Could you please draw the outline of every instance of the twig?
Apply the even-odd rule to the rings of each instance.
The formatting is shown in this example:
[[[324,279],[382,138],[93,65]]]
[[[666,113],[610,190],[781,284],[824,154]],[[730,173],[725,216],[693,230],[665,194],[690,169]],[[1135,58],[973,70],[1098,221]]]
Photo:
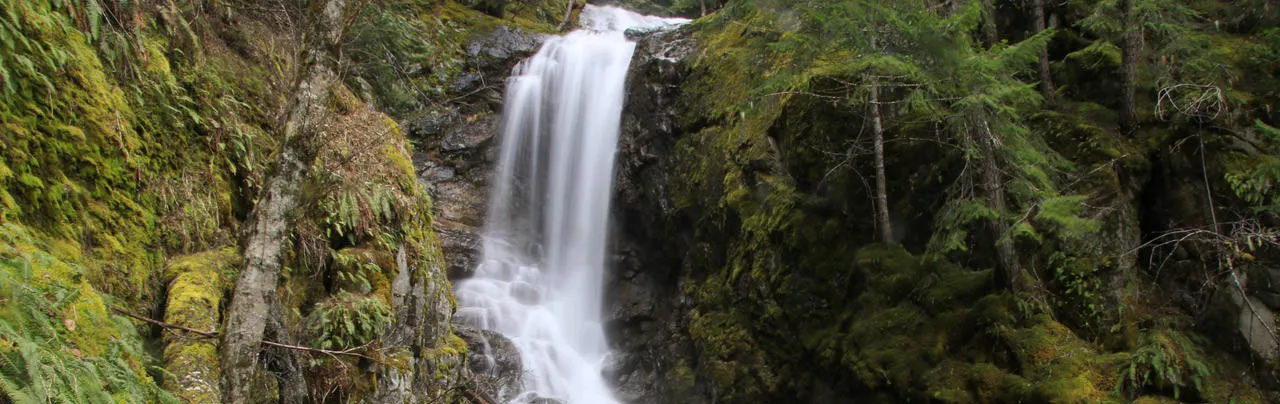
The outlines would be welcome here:
[[[1245,291],[1240,282],[1233,265],[1232,261],[1228,256],[1227,263],[1232,279],[1233,284],[1241,295],[1241,298],[1246,304],[1257,323],[1261,325],[1278,345],[1280,345],[1280,339],[1275,330],[1270,327],[1265,323],[1250,299],[1250,297]]]
[[[370,344],[368,344],[339,351],[315,348],[297,345],[290,345],[267,340],[263,340],[262,343],[264,345],[295,350],[325,354],[335,358],[339,355],[355,356],[360,358],[367,359],[377,362],[377,360],[366,355],[355,352],[364,349]]]
[[[486,400],[479,395],[473,391],[469,389],[464,389],[463,391],[465,396],[475,404],[490,404]]]
[[[118,308],[112,307],[111,310],[119,314],[123,315],[168,329],[174,329],[198,335],[207,338],[217,338],[219,334],[215,332],[203,331],[194,329],[141,316]]]
[[[1166,103],[1174,110],[1189,117],[1206,118],[1213,121],[1230,108],[1222,91],[1218,86],[1189,84],[1178,84],[1162,88],[1158,93],[1158,98],[1155,113],[1159,119],[1166,120]],[[1185,89],[1199,92],[1194,99],[1189,100],[1184,104],[1179,104],[1175,92]]]
[[[267,340],[262,340],[262,345],[323,354],[328,355],[335,358],[340,355],[352,356],[377,361],[376,359],[357,352],[368,347],[368,344],[343,350],[330,350],[297,345],[286,344]],[[215,332],[197,330],[187,327],[141,316],[112,306],[111,310],[119,314],[168,329],[182,331],[198,335],[202,337],[214,339],[218,338],[219,333]]]

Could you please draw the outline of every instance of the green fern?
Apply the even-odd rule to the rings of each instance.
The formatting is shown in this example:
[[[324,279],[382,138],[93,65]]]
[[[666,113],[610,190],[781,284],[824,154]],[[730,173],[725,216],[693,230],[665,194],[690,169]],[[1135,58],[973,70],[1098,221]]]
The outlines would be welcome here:
[[[1142,333],[1127,365],[1122,368],[1117,389],[1135,396],[1147,389],[1170,392],[1175,399],[1181,398],[1185,392],[1198,393],[1203,389],[1202,382],[1209,377],[1211,371],[1199,347],[1192,338],[1172,327],[1161,326]]]
[[[322,349],[347,349],[365,345],[379,336],[392,324],[393,312],[387,303],[379,298],[353,294],[344,290],[319,303],[307,317],[308,328],[313,330],[312,345]]]
[[[116,317],[107,320],[106,329],[91,330],[113,336],[109,340],[99,341],[101,348],[82,346],[72,334],[77,332],[73,317],[91,315],[82,313],[79,305],[92,304],[77,288],[68,287],[63,280],[51,282],[53,268],[66,268],[71,266],[38,249],[33,250],[34,242],[24,230],[12,224],[4,224],[0,229],[0,282],[0,390],[15,403],[115,403],[118,399],[135,403],[176,402],[173,398],[158,387],[155,382],[130,363],[146,357],[139,343],[141,339],[127,319]],[[100,354],[90,355],[84,351],[102,349]],[[68,276],[76,276],[74,269]]]

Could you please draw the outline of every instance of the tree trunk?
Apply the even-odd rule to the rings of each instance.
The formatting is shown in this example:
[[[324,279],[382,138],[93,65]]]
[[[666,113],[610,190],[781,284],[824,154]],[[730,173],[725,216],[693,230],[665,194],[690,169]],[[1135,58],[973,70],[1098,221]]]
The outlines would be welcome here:
[[[1136,20],[1132,0],[1122,0],[1120,4],[1122,16],[1122,23],[1124,31],[1122,43],[1122,50],[1121,105],[1119,121],[1122,132],[1127,135],[1132,133],[1137,129],[1138,123],[1136,104],[1136,93],[1137,67],[1142,38],[1141,29]]]
[[[309,24],[303,35],[303,53],[300,59],[299,74],[284,121],[280,156],[274,171],[266,180],[263,197],[256,206],[246,225],[243,269],[237,281],[228,313],[222,348],[223,388],[226,403],[241,404],[249,402],[259,354],[290,233],[300,202],[303,183],[317,152],[317,137],[329,113],[326,99],[337,79],[338,49],[345,9],[345,0],[316,0],[324,3],[310,7]]]
[[[264,367],[273,374],[278,384],[279,398],[279,404],[306,404],[309,396],[300,359],[296,350],[279,347],[265,348],[264,358],[266,362]],[[270,340],[286,344],[298,344],[289,331],[283,320],[284,315],[278,296],[269,296],[269,313],[265,330],[265,337]]]
[[[982,16],[982,27],[983,39],[986,45],[990,46],[999,43],[999,34],[996,22],[996,14],[993,0],[981,0]]]
[[[1053,103],[1056,98],[1056,92],[1051,73],[1049,56],[1046,48],[1040,52],[1039,59],[1039,84],[1042,95],[1046,102]],[[1046,29],[1046,23],[1044,5],[1044,0],[1032,0],[1032,18],[1034,33],[1038,34]]]
[[[562,31],[567,27],[575,4],[575,0],[570,0],[567,5],[566,10],[561,22],[557,28],[557,30]]]
[[[707,11],[706,0],[699,0],[701,9],[700,16],[705,16],[707,15]]]
[[[886,244],[891,244],[895,242],[892,228],[890,224],[887,196],[887,183],[884,160],[884,145],[882,119],[879,95],[878,80],[873,76],[869,76],[871,88],[870,109],[873,133],[875,175],[876,185],[876,224],[880,231],[881,241]],[[872,36],[871,41],[872,48],[876,49],[876,40]]]
[[[996,153],[997,141],[985,119],[977,119],[975,130],[979,136],[974,140],[979,146],[982,155],[980,165],[981,184],[990,210],[997,216],[989,220],[992,235],[995,239],[995,251],[998,268],[1006,285],[1016,293],[1025,289],[1018,254],[1014,245],[1010,228],[1002,216],[1007,213],[1003,180]]]

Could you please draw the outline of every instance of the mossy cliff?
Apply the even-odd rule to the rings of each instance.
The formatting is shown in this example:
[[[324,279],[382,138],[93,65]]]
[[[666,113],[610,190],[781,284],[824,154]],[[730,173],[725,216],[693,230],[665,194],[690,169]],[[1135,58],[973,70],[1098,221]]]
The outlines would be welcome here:
[[[0,402],[220,402],[218,346],[225,308],[241,267],[238,243],[241,225],[253,209],[279,147],[280,117],[294,82],[296,39],[291,28],[306,11],[293,3],[0,0],[0,222],[4,239],[0,246]],[[412,163],[413,148],[395,120],[449,94],[449,85],[471,68],[463,62],[473,38],[506,26],[551,33],[559,22],[564,2],[508,6],[506,18],[492,18],[455,1],[409,1],[363,6],[344,43],[344,83],[328,95],[329,116],[290,243],[267,339],[259,378],[261,401],[315,399],[387,402],[450,400],[466,382],[465,344],[451,333],[452,297],[434,224],[431,200]],[[359,355],[330,355],[288,348],[283,345],[352,352]]]
[[[801,35],[800,8],[776,2],[735,2],[675,33],[643,34],[631,78],[617,181],[618,268],[610,282],[610,339],[624,355],[610,375],[635,402],[846,402],[1160,402],[1274,402],[1278,394],[1262,336],[1242,332],[1236,318],[1254,318],[1234,295],[1228,261],[1259,271],[1274,264],[1254,253],[1267,248],[1219,249],[1229,237],[1176,239],[1219,222],[1259,220],[1273,226],[1271,214],[1251,211],[1229,185],[1239,145],[1226,137],[1206,136],[1203,123],[1147,117],[1142,131],[1132,137],[1117,133],[1115,109],[1103,105],[1106,75],[1065,77],[1101,67],[1075,58],[1053,64],[1063,97],[1055,104],[1024,113],[1019,120],[1043,143],[1007,146],[1005,159],[1024,163],[1008,183],[1015,243],[1032,289],[1014,293],[996,275],[995,239],[981,227],[957,219],[947,203],[972,161],[944,136],[945,126],[906,108],[887,119],[885,161],[895,238],[888,244],[876,241],[866,111],[819,88],[862,78],[807,73],[790,37]],[[1209,34],[1230,52],[1250,53],[1265,48],[1234,35]],[[1084,46],[1081,39],[1064,35],[1061,49]],[[793,88],[777,84],[796,77],[812,80]],[[1060,197],[1029,198],[1047,188]],[[1262,295],[1270,289],[1255,287],[1248,293]],[[1187,144],[1202,135],[1206,145]],[[1258,107],[1242,100],[1240,110]]]

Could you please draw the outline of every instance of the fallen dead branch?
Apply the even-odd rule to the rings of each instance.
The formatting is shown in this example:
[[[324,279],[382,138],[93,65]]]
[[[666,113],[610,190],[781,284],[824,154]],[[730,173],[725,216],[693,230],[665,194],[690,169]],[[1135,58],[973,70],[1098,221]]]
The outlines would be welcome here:
[[[367,348],[368,344],[343,350],[332,350],[296,345],[286,344],[267,340],[263,340],[261,345],[322,354],[336,358],[339,356],[349,356],[376,361],[377,360],[359,352]],[[172,330],[176,330],[196,335],[203,338],[218,338],[219,334],[213,331],[204,331],[149,318],[117,308],[112,307],[111,310],[122,315],[167,329]]]

